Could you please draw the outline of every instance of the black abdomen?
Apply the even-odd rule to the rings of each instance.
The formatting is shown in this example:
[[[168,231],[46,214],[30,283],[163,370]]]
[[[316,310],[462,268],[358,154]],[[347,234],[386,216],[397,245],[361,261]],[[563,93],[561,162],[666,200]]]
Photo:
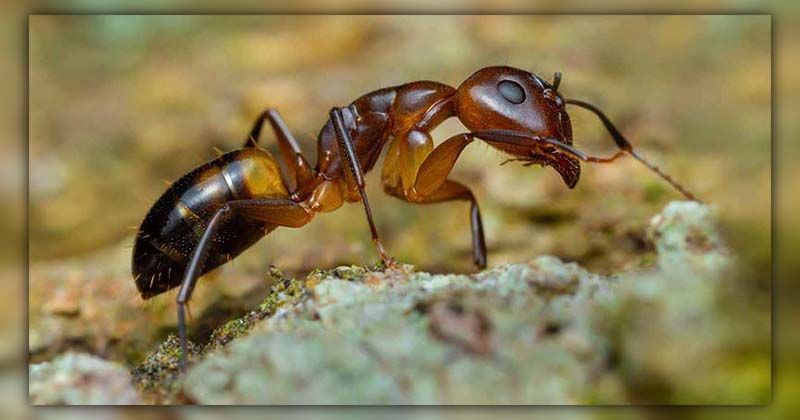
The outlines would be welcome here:
[[[157,201],[147,214],[139,230],[133,250],[133,275],[138,289],[144,299],[157,295],[180,285],[187,264],[208,222],[220,207],[227,202],[239,199],[260,198],[288,198],[288,193],[280,177],[278,165],[272,156],[263,149],[247,148],[228,153],[197,168],[174,183]],[[276,226],[244,219],[235,214],[221,225],[213,239],[203,271],[205,273],[235,257],[255,243]]]

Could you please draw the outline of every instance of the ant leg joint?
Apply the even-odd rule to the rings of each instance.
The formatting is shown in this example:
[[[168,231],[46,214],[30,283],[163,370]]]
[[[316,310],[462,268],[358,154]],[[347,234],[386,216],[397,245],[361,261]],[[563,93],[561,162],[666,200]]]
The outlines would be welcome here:
[[[218,217],[225,217],[233,210],[230,204],[231,203],[225,203],[218,211]]]

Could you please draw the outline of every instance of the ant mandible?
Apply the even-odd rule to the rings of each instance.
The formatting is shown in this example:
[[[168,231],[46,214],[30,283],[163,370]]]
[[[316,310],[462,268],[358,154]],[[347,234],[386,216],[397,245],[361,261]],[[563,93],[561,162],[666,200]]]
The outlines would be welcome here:
[[[317,167],[311,168],[278,112],[269,108],[259,116],[242,148],[222,155],[181,177],[158,199],[141,224],[133,250],[132,273],[143,300],[181,285],[177,300],[182,369],[186,366],[186,331],[184,311],[199,276],[231,260],[278,226],[298,228],[310,222],[316,213],[334,211],[345,202],[362,202],[376,251],[387,266],[393,265],[378,236],[365,190],[364,174],[373,168],[385,144],[389,144],[382,172],[384,192],[408,202],[424,204],[458,200],[469,201],[474,265],[480,268],[486,267],[486,251],[481,216],[475,197],[467,186],[447,178],[464,148],[477,138],[512,156],[511,160],[555,168],[569,188],[575,187],[580,175],[580,162],[610,163],[626,153],[645,164],[692,201],[694,196],[638,153],[598,107],[580,100],[564,98],[559,91],[560,73],[550,83],[529,72],[508,66],[480,68],[457,88],[433,81],[419,81],[377,90],[360,97],[346,107],[333,108],[317,139]],[[568,103],[588,110],[599,118],[620,150],[608,158],[589,156],[572,146],[571,120],[565,109]],[[453,136],[435,147],[430,132],[447,118],[456,117],[471,131]],[[265,120],[272,126],[286,170],[282,172],[276,159],[257,144]]]

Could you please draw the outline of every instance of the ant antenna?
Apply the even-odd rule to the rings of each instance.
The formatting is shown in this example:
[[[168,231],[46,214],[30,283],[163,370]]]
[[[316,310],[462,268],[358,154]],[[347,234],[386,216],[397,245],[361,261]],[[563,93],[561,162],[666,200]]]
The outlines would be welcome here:
[[[669,175],[661,170],[658,166],[650,162],[635,149],[632,149],[626,152],[653,171],[679,191],[686,197],[691,200],[699,203],[703,203]]]
[[[553,91],[556,92],[560,84],[562,76],[561,72],[555,72],[554,75],[552,86]]]
[[[670,184],[687,198],[694,201],[701,202],[695,195],[690,192],[670,176],[664,172],[657,166],[648,160],[636,150],[632,146],[629,141],[625,138],[608,118],[601,110],[590,103],[575,99],[566,99],[566,103],[575,105],[588,110],[595,114],[601,121],[611,136],[618,147],[623,151],[627,153],[646,166]]]

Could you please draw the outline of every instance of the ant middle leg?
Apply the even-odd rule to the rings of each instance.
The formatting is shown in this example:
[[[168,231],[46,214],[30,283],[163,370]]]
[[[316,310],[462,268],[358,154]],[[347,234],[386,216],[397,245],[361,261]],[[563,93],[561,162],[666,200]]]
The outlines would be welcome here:
[[[447,178],[464,148],[475,139],[470,133],[463,133],[451,137],[432,150],[423,161],[417,171],[413,186],[409,191],[405,192],[405,199],[410,202],[423,204],[434,203],[456,200],[468,200],[470,204],[470,214],[473,255],[473,261],[478,268],[485,268],[487,261],[485,239],[479,207],[472,191],[467,187],[460,183]],[[404,164],[409,165],[414,164],[406,161]]]
[[[373,243],[383,263],[387,266],[394,266],[395,262],[386,252],[381,242],[373,219],[370,205],[366,194],[365,187],[364,175],[355,152],[353,142],[345,125],[343,116],[340,108],[333,108],[330,112],[330,117],[333,124],[337,139],[340,152],[343,156],[344,161],[349,170],[349,176],[351,181],[358,189],[370,228]]]
[[[192,254],[188,265],[176,300],[178,309],[178,325],[181,353],[181,368],[185,371],[187,358],[187,347],[184,311],[194,289],[197,280],[203,272],[203,267],[217,232],[222,223],[235,213],[241,217],[279,226],[298,227],[305,225],[313,218],[313,213],[299,204],[287,199],[245,199],[228,202],[217,211],[206,226]]]
[[[483,228],[482,219],[478,204],[472,191],[467,187],[459,182],[447,179],[434,191],[424,196],[418,196],[413,199],[408,201],[419,204],[429,204],[460,200],[466,200],[470,202],[470,214],[473,260],[475,266],[480,269],[486,268],[487,262],[487,253]]]
[[[471,190],[462,184],[447,178],[464,148],[475,139],[470,133],[464,133],[451,137],[430,151],[418,167],[412,159],[406,158],[401,160],[390,168],[388,172],[416,171],[410,188],[404,188],[401,180],[386,173],[388,167],[384,165],[384,190],[391,195],[412,203],[426,204],[457,200],[469,200],[471,205],[470,210],[473,256],[473,261],[478,268],[485,268],[487,259],[482,220],[477,202]]]
[[[256,120],[243,147],[255,147],[258,143],[264,122],[268,121],[274,132],[278,143],[282,161],[285,163],[287,172],[286,176],[290,190],[295,191],[302,185],[306,184],[314,177],[314,173],[307,161],[304,157],[298,143],[285,123],[278,111],[274,109],[268,108],[262,112]]]

